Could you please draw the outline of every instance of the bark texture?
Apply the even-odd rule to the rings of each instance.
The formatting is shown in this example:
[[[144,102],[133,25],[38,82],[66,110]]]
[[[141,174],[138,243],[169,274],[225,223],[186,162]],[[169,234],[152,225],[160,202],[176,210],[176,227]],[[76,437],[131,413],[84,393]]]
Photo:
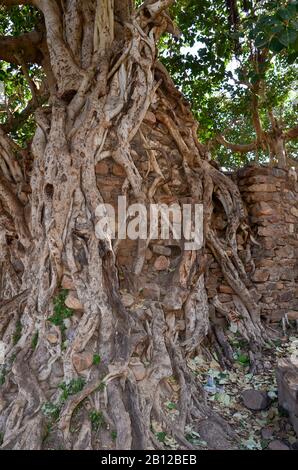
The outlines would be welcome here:
[[[181,448],[194,448],[184,437],[184,427],[208,419],[232,436],[229,426],[206,406],[202,389],[187,367],[187,359],[199,351],[208,334],[228,365],[232,358],[223,333],[213,328],[212,319],[217,311],[226,316],[228,322],[237,321],[239,330],[255,349],[266,341],[266,334],[261,323],[253,289],[237,250],[236,234],[245,231],[249,253],[249,234],[239,191],[231,180],[210,164],[208,152],[197,140],[196,124],[189,107],[158,60],[156,45],[161,34],[174,29],[167,11],[173,0],[147,0],[137,11],[130,0],[69,0],[59,1],[34,0],[33,4],[44,14],[46,43],[39,47],[40,61],[46,73],[45,92],[50,96],[46,105],[37,107],[35,114],[37,127],[32,144],[32,156],[25,155],[2,130],[0,137],[0,226],[1,230],[0,287],[0,335],[5,352],[0,391],[0,428],[3,434],[2,449],[34,449],[49,448],[88,449],[95,448],[140,449],[163,448],[152,429],[153,421],[175,438]],[[124,178],[118,194],[127,196],[129,202],[195,202],[204,204],[204,245],[201,250],[192,252],[176,246],[178,255],[167,272],[144,269],[147,248],[151,241],[137,243],[134,267],[126,271],[119,267],[120,244],[108,238],[101,242],[96,236],[96,207],[105,200],[96,182],[95,165],[106,160],[120,166]],[[221,267],[224,277],[235,293],[235,311],[229,311],[215,298],[209,304],[205,289],[206,258],[205,249],[207,245]],[[227,217],[227,229],[221,233],[213,227],[214,204],[221,204]],[[174,389],[178,395],[178,410],[174,423],[163,412],[163,402],[172,397]],[[152,282],[161,286],[167,293],[160,298],[151,292],[144,298],[142,287]],[[61,286],[70,290],[66,298]]]

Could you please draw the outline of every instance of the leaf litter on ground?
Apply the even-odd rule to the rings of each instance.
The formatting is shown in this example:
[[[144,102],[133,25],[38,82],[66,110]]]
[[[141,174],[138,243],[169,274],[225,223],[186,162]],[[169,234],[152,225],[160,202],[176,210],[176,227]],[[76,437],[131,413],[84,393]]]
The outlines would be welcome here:
[[[258,450],[266,449],[271,440],[278,439],[290,445],[297,441],[298,439],[288,419],[280,413],[277,398],[277,387],[275,373],[278,359],[296,354],[298,357],[298,337],[292,335],[284,342],[275,347],[263,351],[263,362],[265,366],[263,373],[253,375],[249,371],[249,356],[245,346],[240,344],[235,355],[236,360],[232,370],[222,370],[219,363],[214,359],[210,361],[204,360],[203,356],[198,356],[188,361],[188,365],[200,383],[203,383],[208,404],[231,424],[238,437],[239,449]],[[242,402],[241,395],[244,390],[249,388],[262,391],[266,391],[271,401],[269,408],[262,411],[252,411],[246,408]],[[272,430],[272,437],[263,440],[261,430],[268,427]],[[231,342],[237,344],[237,338],[233,337]]]

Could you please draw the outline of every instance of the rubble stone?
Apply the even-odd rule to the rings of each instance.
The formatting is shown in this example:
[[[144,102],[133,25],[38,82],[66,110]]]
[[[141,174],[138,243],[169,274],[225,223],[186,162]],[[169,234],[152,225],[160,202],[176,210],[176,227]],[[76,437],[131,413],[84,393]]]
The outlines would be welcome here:
[[[157,271],[163,271],[168,269],[170,265],[170,260],[166,257],[162,255],[163,256],[160,256],[155,260],[154,267]]]
[[[273,441],[269,443],[268,448],[270,450],[274,450],[278,451],[283,450],[290,450],[288,446],[281,441],[279,440],[273,440]]]
[[[92,366],[93,360],[93,354],[90,352],[85,352],[81,353],[77,353],[72,356],[73,365],[78,373],[90,368]]]
[[[263,410],[267,408],[270,402],[270,400],[266,392],[252,389],[249,389],[242,392],[242,396],[243,402],[246,407],[251,410],[258,411]]]
[[[157,244],[152,246],[153,252],[160,255],[169,256],[171,255],[171,248],[161,245],[157,245]]]
[[[143,297],[148,299],[157,300],[157,302],[160,298],[160,288],[157,284],[153,283],[151,284],[146,284],[142,291],[142,293]]]
[[[298,435],[298,363],[294,363],[293,357],[292,359],[280,359],[277,366],[276,373],[277,382],[278,390],[278,399],[280,407],[287,411],[289,415],[289,418],[297,435]]]
[[[130,307],[134,304],[135,300],[133,296],[129,293],[123,293],[121,296],[122,301],[124,306],[128,308]]]

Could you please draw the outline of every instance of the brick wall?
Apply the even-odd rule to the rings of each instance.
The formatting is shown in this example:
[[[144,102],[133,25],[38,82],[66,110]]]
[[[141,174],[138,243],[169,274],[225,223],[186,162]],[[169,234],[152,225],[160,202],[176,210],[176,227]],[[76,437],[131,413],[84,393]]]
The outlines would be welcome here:
[[[298,319],[298,187],[296,175],[280,169],[274,168],[250,166],[240,170],[230,177],[237,183],[243,198],[248,214],[249,225],[256,243],[252,248],[251,253],[252,257],[247,253],[245,236],[238,234],[237,241],[240,255],[253,282],[254,298],[259,299],[262,316],[268,321],[279,321],[284,314],[288,314],[289,319]],[[121,167],[116,164],[111,159],[107,159],[96,166],[98,186],[106,202],[110,202],[115,206],[125,180],[125,173]],[[209,271],[206,277],[207,294],[211,298],[217,295],[220,301],[228,308],[233,308],[234,298],[234,292],[223,279],[220,268],[209,253]],[[152,278],[151,282],[155,283],[155,290],[163,287],[163,276],[165,276],[164,285],[167,285],[168,279],[164,271],[156,272],[156,263],[159,255],[155,253],[154,248],[150,245],[147,251],[144,269],[144,279],[137,279],[142,285]],[[119,265],[125,267],[127,271],[131,271],[136,254],[137,243],[132,241],[124,241],[119,244],[118,257]],[[224,220],[222,207],[220,205],[214,209],[213,225],[224,234],[226,221]],[[171,246],[171,254],[169,258],[170,268],[174,268],[177,264],[175,247]],[[145,157],[144,162],[140,160],[139,165],[147,165]]]
[[[237,175],[238,185],[248,212],[250,226],[259,245],[254,245],[252,253],[255,269],[252,279],[257,290],[261,296],[260,300],[262,315],[271,321],[278,321],[284,314],[288,314],[289,319],[298,319],[298,191],[298,187],[296,174],[281,169],[264,167],[248,167],[239,171]]]

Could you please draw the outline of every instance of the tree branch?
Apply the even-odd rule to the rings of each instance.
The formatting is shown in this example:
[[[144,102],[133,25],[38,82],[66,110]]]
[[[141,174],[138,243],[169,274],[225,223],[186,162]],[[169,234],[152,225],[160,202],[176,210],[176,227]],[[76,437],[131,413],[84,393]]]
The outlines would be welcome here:
[[[14,132],[22,126],[35,111],[38,107],[45,103],[49,97],[49,93],[45,93],[37,97],[37,102],[33,99],[29,101],[27,105],[20,114],[14,115],[11,119],[7,120],[4,124],[0,125],[0,127],[4,132],[9,133]]]
[[[38,46],[42,44],[43,37],[42,33],[37,31],[34,31],[14,37],[15,36],[0,36],[0,59],[10,63],[13,63],[17,65],[21,65],[18,56],[21,56],[24,62],[29,63],[34,63],[41,64],[42,60],[42,54]]]
[[[174,0],[160,0],[156,1],[152,0],[147,0],[149,1],[145,1],[141,7],[141,9],[146,9],[150,14],[153,19],[157,16],[164,10],[165,10],[171,6],[174,2]]]
[[[35,0],[35,4],[41,11],[44,17],[46,29],[46,38],[50,59],[50,65],[57,83],[58,89],[58,95],[62,96],[66,95],[70,92],[77,91],[80,83],[83,77],[83,73],[76,61],[64,37],[62,16],[59,4],[60,2],[44,0]]]
[[[234,152],[246,153],[255,150],[257,147],[257,141],[247,144],[234,144],[227,141],[223,136],[220,135],[216,137],[216,141],[221,144],[225,147],[233,151]]]
[[[17,183],[23,181],[23,175],[22,170],[19,163],[16,158],[16,154],[21,153],[22,149],[14,142],[12,140],[4,131],[0,126],[0,158],[4,160],[7,166],[9,173],[9,177]],[[1,160],[0,161],[0,166],[3,168]],[[0,180],[1,178],[1,169],[0,171]]]
[[[30,234],[24,215],[24,209],[22,204],[12,189],[11,185],[7,182],[0,171],[0,199],[5,210],[10,214],[13,219],[16,229],[17,230],[21,240],[26,244],[28,239],[30,239]]]
[[[285,140],[289,140],[296,139],[298,138],[298,125],[297,125],[292,128],[284,132],[284,136]]]
[[[252,94],[252,118],[253,124],[255,129],[258,142],[261,143],[263,139],[263,131],[259,113],[259,92],[260,88],[259,81],[254,87]]]
[[[27,65],[23,59],[23,55],[19,55],[15,54],[16,58],[18,59],[21,66],[21,69],[23,73],[24,77],[25,77],[30,88],[33,100],[36,104],[38,104],[37,95],[37,89],[35,84],[33,80],[30,76],[29,73]]]

